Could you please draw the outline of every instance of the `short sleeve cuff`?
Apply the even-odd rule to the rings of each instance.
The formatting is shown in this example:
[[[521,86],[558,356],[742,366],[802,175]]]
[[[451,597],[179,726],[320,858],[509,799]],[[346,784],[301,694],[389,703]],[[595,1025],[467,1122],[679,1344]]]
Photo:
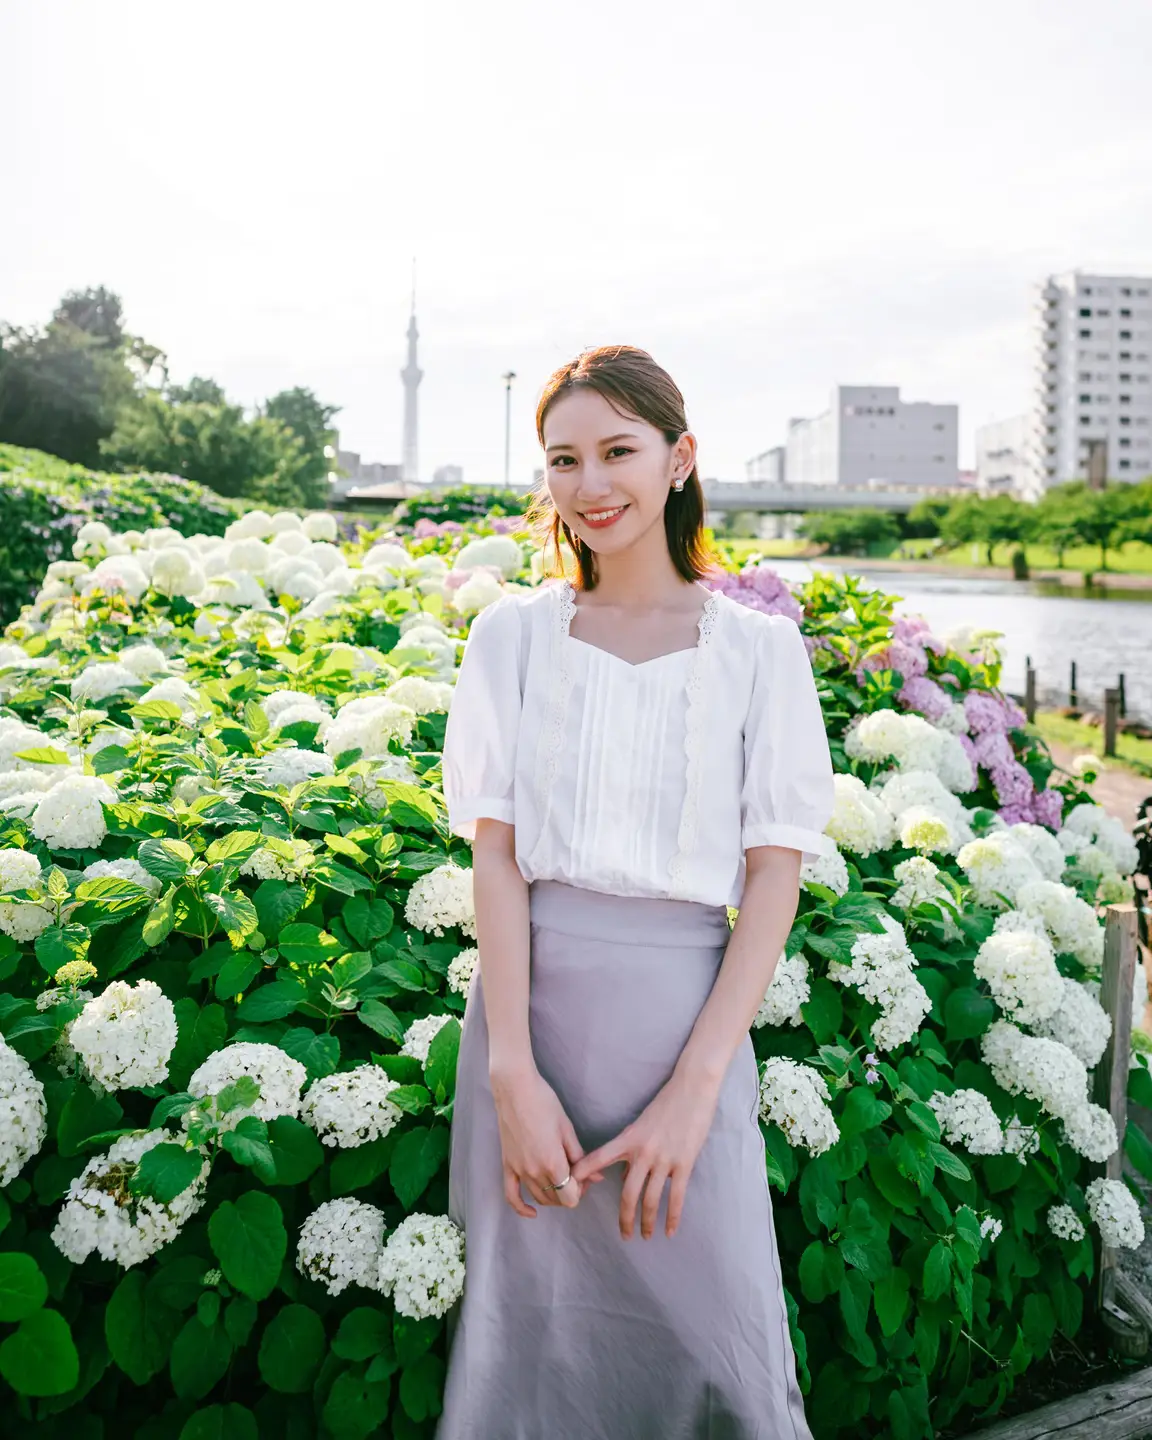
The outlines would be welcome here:
[[[773,845],[796,849],[802,851],[802,863],[810,863],[823,856],[835,855],[837,847],[830,836],[810,828],[779,822],[766,822],[746,826],[743,837],[744,849],[760,846]]]
[[[475,838],[476,820],[480,818],[490,818],[509,824],[514,824],[514,803],[512,799],[480,797],[472,799],[461,799],[451,807],[449,824],[450,832],[471,840]]]

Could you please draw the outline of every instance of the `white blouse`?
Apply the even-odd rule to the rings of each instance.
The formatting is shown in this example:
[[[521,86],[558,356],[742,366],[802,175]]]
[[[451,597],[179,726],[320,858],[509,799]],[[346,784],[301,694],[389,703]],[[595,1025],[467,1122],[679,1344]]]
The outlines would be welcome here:
[[[771,844],[799,849],[805,862],[836,850],[823,831],[834,809],[833,769],[815,681],[800,629],[789,617],[753,611],[719,591],[711,592],[699,621],[697,646],[634,664],[569,634],[577,592],[564,580],[503,596],[476,616],[463,653],[447,722],[442,763],[443,789],[452,833],[474,840],[477,818],[490,817],[515,825],[515,858],[525,880],[550,879],[609,893],[739,905],[746,874],[745,848]]]

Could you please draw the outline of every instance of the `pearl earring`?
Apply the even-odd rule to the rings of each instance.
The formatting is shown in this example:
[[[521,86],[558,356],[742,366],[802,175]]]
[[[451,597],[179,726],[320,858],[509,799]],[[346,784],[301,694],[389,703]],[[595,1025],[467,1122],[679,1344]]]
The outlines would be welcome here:
[[[678,491],[682,491],[685,482],[683,476],[677,476],[673,482],[673,488]]]

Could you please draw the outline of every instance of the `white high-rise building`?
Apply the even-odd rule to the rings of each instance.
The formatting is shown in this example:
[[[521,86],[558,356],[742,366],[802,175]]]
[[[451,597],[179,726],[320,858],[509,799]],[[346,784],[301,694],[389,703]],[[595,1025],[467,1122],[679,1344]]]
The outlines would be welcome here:
[[[976,467],[975,485],[979,493],[988,495],[1007,494],[1023,499],[1029,495],[1030,485],[1027,451],[1031,414],[1025,413],[991,423],[976,428],[975,435]]]
[[[899,387],[875,386],[835,386],[829,410],[817,417],[790,421],[784,472],[790,485],[845,486],[856,488],[906,484],[921,487],[956,487],[958,474],[958,409],[957,405],[901,401]]]
[[[1106,444],[1106,472],[1109,480],[1140,480],[1152,474],[1152,279],[1146,277],[1089,275],[1076,270],[1051,277],[1037,286],[1034,307],[1035,386],[1027,446],[1029,498],[1038,498],[1045,489],[1069,480],[1085,478],[1093,441]]]

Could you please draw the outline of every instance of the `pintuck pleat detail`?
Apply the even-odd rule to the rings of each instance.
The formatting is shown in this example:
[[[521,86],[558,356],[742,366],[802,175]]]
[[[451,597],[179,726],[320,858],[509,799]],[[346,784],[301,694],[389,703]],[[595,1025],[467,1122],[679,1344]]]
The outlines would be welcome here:
[[[698,623],[699,640],[686,684],[687,702],[685,740],[686,770],[686,786],[677,839],[677,850],[669,864],[670,898],[681,898],[687,864],[697,844],[699,813],[699,794],[705,733],[707,688],[706,680],[713,633],[716,625],[721,592],[713,591],[705,605]]]

